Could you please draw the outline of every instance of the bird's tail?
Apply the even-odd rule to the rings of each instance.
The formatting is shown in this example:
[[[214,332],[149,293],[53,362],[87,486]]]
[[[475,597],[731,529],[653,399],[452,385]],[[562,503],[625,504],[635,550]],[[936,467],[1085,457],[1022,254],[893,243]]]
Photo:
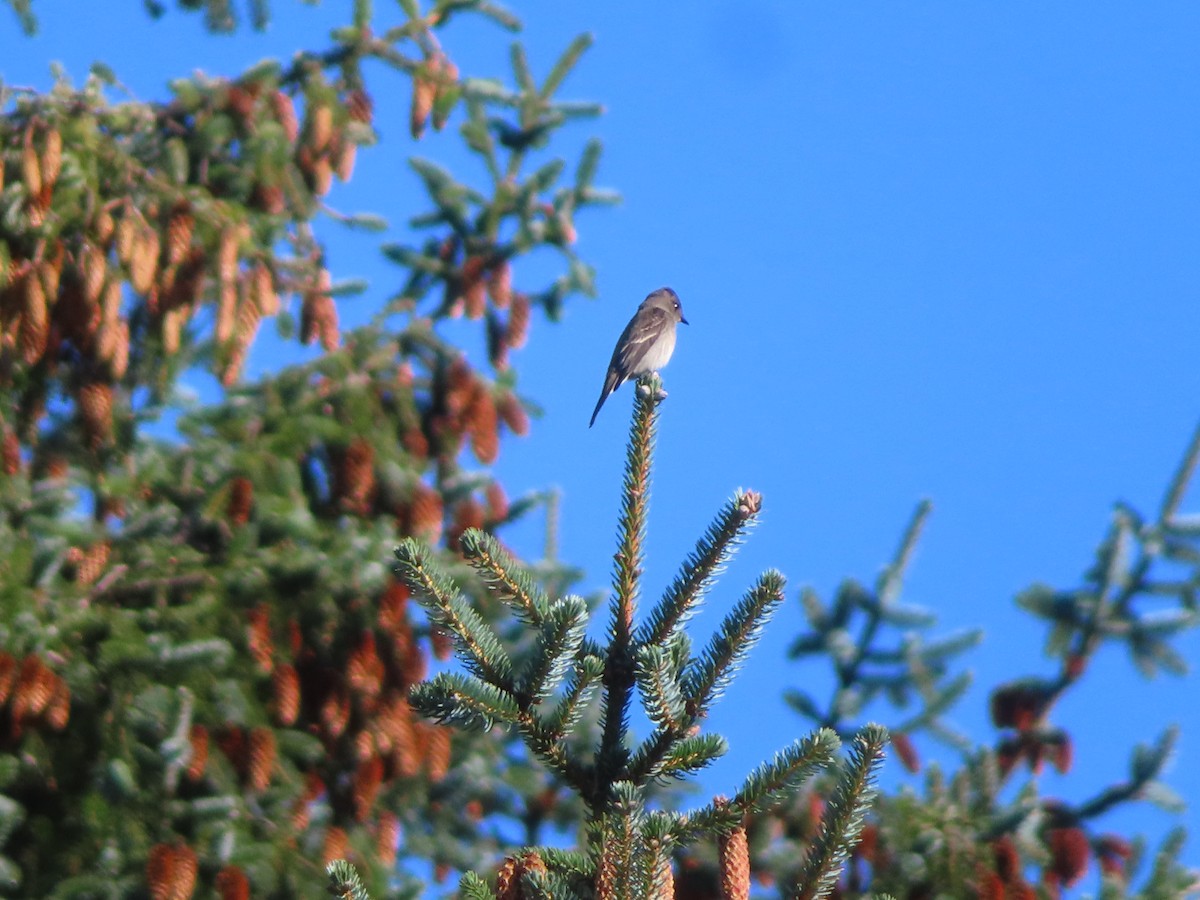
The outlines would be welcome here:
[[[589,428],[593,426],[599,412],[609,395],[619,386],[620,382],[615,371],[610,369],[606,376],[603,388],[593,412],[589,424]]]
[[[607,387],[602,392],[591,416],[589,423],[589,428],[593,426],[598,414],[606,399],[611,392]]]

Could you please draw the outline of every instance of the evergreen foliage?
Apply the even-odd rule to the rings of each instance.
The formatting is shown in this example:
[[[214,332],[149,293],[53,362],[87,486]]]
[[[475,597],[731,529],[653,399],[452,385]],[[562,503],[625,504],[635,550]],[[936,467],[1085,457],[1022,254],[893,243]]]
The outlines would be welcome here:
[[[468,529],[488,532],[547,505],[547,496],[511,499],[489,471],[505,435],[527,433],[531,406],[519,395],[509,355],[524,344],[537,311],[556,318],[569,295],[591,291],[591,270],[573,251],[576,213],[613,197],[592,185],[601,148],[590,142],[572,168],[547,151],[564,123],[597,114],[599,107],[554,96],[590,40],[578,38],[537,85],[519,45],[512,48],[513,83],[460,73],[438,37],[461,16],[480,15],[513,29],[516,19],[490,3],[457,0],[380,8],[357,2],[325,45],[227,77],[178,78],[165,103],[134,99],[102,65],[77,89],[62,76],[50,92],[0,85],[0,538],[0,893],[33,897],[292,897],[318,894],[322,862],[351,856],[374,897],[416,896],[424,885],[404,859],[419,859],[440,878],[505,847],[504,832],[532,833],[572,811],[570,801],[554,802],[551,776],[511,749],[514,738],[454,736],[414,715],[407,691],[425,677],[430,655],[446,656],[445,634],[415,613],[383,562],[399,539],[416,534],[449,563]],[[385,245],[401,283],[368,326],[342,334],[337,298],[353,288],[323,247],[328,228],[356,227],[365,237],[387,224],[374,215],[344,215],[325,201],[333,178],[351,179],[356,150],[377,151],[370,91],[410,90],[412,137],[452,123],[486,175],[469,184],[432,160],[411,161],[428,207],[414,211],[417,243]],[[323,356],[245,385],[239,375],[262,323],[273,318],[283,335],[321,344]],[[486,354],[477,368],[439,326],[452,317],[474,322]],[[209,371],[224,389],[214,406],[189,406],[177,384]],[[565,607],[541,628],[543,645],[561,654],[578,629]],[[519,278],[525,256],[539,250],[564,262],[540,287]],[[574,573],[551,558],[537,566],[537,584],[568,586]],[[554,656],[547,668],[514,673],[533,696],[562,669]],[[201,3],[208,28],[235,25],[233,3]],[[456,614],[481,635],[497,611],[462,603]],[[260,27],[267,6],[251,3],[250,19]],[[145,427],[170,412],[172,431]],[[528,601],[534,580],[512,585]]]
[[[800,690],[788,690],[786,700],[802,715],[839,734],[853,733],[869,704],[872,716],[892,707],[902,717],[891,727],[896,755],[912,773],[923,769],[912,735],[926,733],[958,750],[961,760],[957,767],[929,766],[918,789],[907,786],[879,798],[838,888],[841,898],[865,897],[884,890],[897,897],[962,896],[992,898],[1057,896],[1093,873],[1103,899],[1191,897],[1200,889],[1200,875],[1179,863],[1183,831],[1173,831],[1153,854],[1142,837],[1103,830],[1100,817],[1130,802],[1148,801],[1178,813],[1183,803],[1161,779],[1178,735],[1170,726],[1154,741],[1133,747],[1128,773],[1077,803],[1044,794],[1036,777],[1047,763],[1067,775],[1078,751],[1068,731],[1050,721],[1055,704],[1086,676],[1090,661],[1105,643],[1124,645],[1139,672],[1181,674],[1187,669],[1173,643],[1200,620],[1195,594],[1200,582],[1200,531],[1180,508],[1200,456],[1200,432],[1198,428],[1153,520],[1120,502],[1081,586],[1063,591],[1038,584],[1017,595],[1017,604],[1048,625],[1047,656],[1059,666],[1055,676],[1021,675],[992,689],[989,710],[999,732],[993,743],[967,740],[944,721],[944,714],[965,689],[966,676],[951,674],[951,665],[980,638],[975,632],[924,642],[919,632],[936,624],[928,612],[899,604],[900,582],[930,507],[921,503],[873,591],[848,580],[828,607],[809,589],[800,595],[808,628],[793,641],[792,656],[824,659],[834,671],[834,694],[825,705]],[[816,813],[843,806],[836,785],[820,784],[789,806],[769,811],[749,823],[752,869],[764,880],[790,885],[796,858],[821,842],[813,833]],[[902,631],[899,641],[890,639],[890,630]]]
[[[803,590],[800,597],[809,629],[794,639],[788,653],[793,659],[821,654],[832,662],[836,684],[831,697],[822,705],[806,692],[792,688],[785,692],[786,702],[802,715],[845,736],[854,729],[851,723],[874,701],[884,698],[894,706],[905,707],[914,699],[921,706],[914,714],[892,726],[892,739],[907,748],[909,734],[925,730],[956,747],[966,747],[966,740],[944,721],[943,714],[959,699],[971,683],[968,672],[950,677],[949,664],[983,638],[978,629],[925,643],[920,633],[935,624],[935,617],[926,610],[898,602],[903,579],[932,506],[927,500],[917,506],[891,562],[883,569],[872,591],[852,579],[840,585],[833,603],[827,607],[812,589]],[[899,632],[894,643],[883,645],[882,638],[893,631]]]
[[[579,597],[546,598],[486,534],[467,531],[460,545],[479,582],[512,608],[517,622],[533,639],[506,641],[499,628],[473,612],[470,600],[419,541],[410,538],[396,547],[397,573],[437,624],[451,633],[466,673],[442,673],[411,691],[413,707],[443,724],[481,730],[499,726],[520,734],[530,752],[585,803],[585,853],[565,857],[533,846],[510,858],[497,876],[495,898],[585,898],[638,900],[675,897],[672,853],[705,838],[720,842],[726,896],[749,897],[749,859],[743,823],[748,815],[776,808],[795,795],[816,770],[832,766],[840,741],[830,729],[820,729],[751,775],[732,801],[718,798],[691,815],[649,809],[653,785],[664,777],[684,778],[726,751],[721,737],[699,733],[704,717],[784,596],[782,575],[766,571],[728,614],[703,651],[693,655],[679,625],[696,607],[718,568],[761,510],[761,497],[741,490],[719,515],[643,627],[634,626],[641,579],[657,408],[665,395],[656,374],[638,381],[626,462],[606,647],[585,640],[590,611]],[[867,726],[854,737],[849,764],[834,779],[835,791],[796,881],[796,897],[828,897],[860,832],[873,793],[872,776],[888,737],[880,726]],[[574,716],[587,686],[599,682],[601,712],[596,730]],[[636,690],[654,730],[634,744],[628,714]],[[459,888],[464,896],[483,895],[478,873],[465,876]]]
[[[1048,763],[1065,774],[1082,751],[1052,715],[1104,645],[1123,646],[1142,674],[1182,674],[1178,635],[1200,623],[1200,524],[1181,508],[1200,456],[1200,429],[1153,516],[1119,503],[1093,563],[1076,587],[1030,586],[1016,600],[1045,629],[1051,672],[1019,673],[990,692],[994,740],[966,738],[946,718],[970,683],[959,667],[978,632],[928,638],[935,617],[900,601],[902,582],[930,507],[919,505],[891,562],[871,585],[847,580],[827,602],[808,589],[791,655],[831,665],[831,695],[798,686],[784,698],[815,730],[755,769],[731,798],[714,797],[685,812],[678,785],[726,752],[723,737],[703,731],[704,718],[785,596],[782,575],[763,572],[697,650],[686,627],[761,511],[759,494],[740,490],[724,505],[660,597],[639,612],[660,380],[646,377],[635,392],[609,605],[601,611],[571,592],[579,574],[556,558],[554,495],[511,498],[489,470],[509,436],[526,434],[535,405],[520,393],[513,361],[538,313],[554,322],[571,296],[592,293],[593,271],[575,252],[577,213],[616,198],[595,184],[601,145],[591,140],[572,162],[556,154],[561,126],[599,114],[598,105],[558,97],[591,38],[574,39],[539,84],[521,44],[511,46],[508,82],[449,57],[441,38],[465,16],[517,31],[514,14],[488,0],[355,0],[344,25],[287,61],[265,61],[236,76],[180,76],[162,101],[136,99],[102,63],[78,86],[61,74],[49,92],[0,83],[0,896],[52,898],[422,897],[455,874],[462,898],[747,898],[752,891],[784,897],[1051,898],[1095,875],[1103,900],[1194,896],[1200,877],[1180,864],[1181,829],[1152,851],[1141,837],[1102,830],[1099,817],[1140,799],[1180,807],[1162,777],[1176,731],[1132,749],[1129,771],[1076,803],[1045,795],[1035,776]],[[339,212],[327,200],[353,174],[357,153],[384,153],[371,96],[402,90],[409,98],[408,131],[414,141],[444,129],[479,161],[484,178],[464,180],[435,158],[408,160],[424,206],[405,211],[417,239],[382,246],[399,279],[366,327],[342,331],[338,299],[364,289],[326,248],[330,229],[352,229],[366,240],[389,225],[375,214]],[[146,0],[150,16],[196,13],[207,30],[264,29],[273,10],[265,0]],[[267,320],[284,336],[322,347],[318,358],[245,384],[245,361]],[[496,534],[531,513],[547,517],[544,559],[517,559]],[[889,716],[894,754],[922,780],[878,796],[872,778],[889,732],[866,719]],[[960,754],[954,764],[923,766],[916,743],[928,734]],[[195,405],[179,382],[211,375],[218,400]],[[8,0],[23,31],[38,27],[31,0]],[[530,284],[530,256],[558,263],[548,281]],[[470,338],[447,338],[450,319],[474,323]],[[630,728],[636,701],[650,724],[644,736]],[[454,650],[462,667],[426,676]]]

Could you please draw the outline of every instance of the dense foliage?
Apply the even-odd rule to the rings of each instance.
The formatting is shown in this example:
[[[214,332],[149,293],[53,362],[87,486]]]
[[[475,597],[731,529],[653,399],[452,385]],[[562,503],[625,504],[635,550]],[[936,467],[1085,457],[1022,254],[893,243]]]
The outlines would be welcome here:
[[[0,372],[2,409],[0,696],[4,711],[0,783],[0,875],[9,892],[27,896],[187,896],[216,888],[223,896],[293,896],[320,891],[321,862],[349,854],[369,868],[380,895],[412,895],[421,885],[415,875],[392,878],[398,860],[415,855],[442,873],[499,849],[498,832],[477,827],[483,818],[511,818],[518,833],[532,827],[529,798],[552,793],[551,780],[493,738],[461,738],[414,715],[406,695],[447,642],[409,609],[407,590],[392,578],[386,560],[399,539],[413,534],[451,554],[468,527],[491,529],[535,509],[545,498],[511,499],[488,471],[506,434],[524,434],[530,417],[509,361],[539,311],[555,317],[570,294],[590,289],[590,270],[573,253],[576,212],[612,197],[592,187],[600,146],[592,142],[566,180],[563,162],[541,152],[559,127],[597,107],[556,101],[555,92],[588,43],[575,41],[542,84],[534,84],[519,44],[512,50],[514,86],[461,74],[436,37],[459,16],[482,15],[514,28],[512,17],[477,2],[390,9],[391,23],[372,22],[368,3],[321,48],[229,78],[181,77],[167,102],[122,99],[112,72],[98,68],[80,89],[61,80],[50,93],[0,88]],[[455,116],[463,143],[483,161],[489,184],[468,185],[431,160],[412,159],[430,206],[412,213],[425,239],[383,249],[399,266],[399,287],[369,326],[341,335],[335,297],[341,290],[321,238],[328,229],[379,225],[373,218],[336,215],[323,201],[333,178],[351,178],[357,149],[375,144],[371,90],[410,89],[413,138]],[[322,358],[243,385],[240,369],[262,323],[325,349]],[[146,426],[183,406],[179,377],[205,368],[225,387],[218,403],[182,414],[169,436]],[[475,322],[487,351],[479,366],[442,337],[438,323],[453,316]],[[542,247],[558,253],[566,265],[548,286],[527,288],[517,274],[523,257]],[[548,561],[541,573],[552,584],[571,573]],[[218,5],[209,5],[209,25],[229,25]]]
[[[516,364],[535,316],[554,320],[573,296],[592,293],[592,269],[575,253],[577,213],[615,198],[594,184],[601,148],[592,140],[570,164],[556,155],[562,126],[597,115],[600,107],[557,97],[590,40],[577,38],[537,83],[520,44],[512,45],[509,82],[449,56],[442,39],[464,17],[491,21],[497,41],[519,23],[488,0],[404,0],[380,10],[357,0],[344,26],[287,62],[266,61],[238,75],[178,77],[165,100],[135,100],[102,65],[79,87],[60,76],[50,91],[0,86],[0,895],[27,897],[286,897],[326,895],[325,863],[344,896],[413,897],[458,889],[466,897],[747,897],[751,890],[787,897],[1051,897],[1095,874],[1102,897],[1180,898],[1198,884],[1179,863],[1181,832],[1152,855],[1137,835],[1099,830],[1099,815],[1138,799],[1177,804],[1160,778],[1174,732],[1134,750],[1129,773],[1082,803],[1044,796],[1034,775],[1047,763],[1065,772],[1084,748],[1052,720],[1056,703],[1082,680],[1101,645],[1124,644],[1143,673],[1184,671],[1173,641],[1199,621],[1200,529],[1181,509],[1200,451],[1198,434],[1153,516],[1122,506],[1078,587],[1032,586],[1017,601],[1047,626],[1052,672],[1018,673],[991,691],[994,741],[958,735],[947,716],[969,683],[958,664],[980,635],[927,639],[932,617],[899,601],[903,577],[929,507],[919,506],[893,560],[872,586],[848,580],[829,601],[807,590],[792,653],[833,667],[832,695],[789,688],[783,698],[814,730],[751,773],[737,795],[691,805],[672,788],[725,750],[703,717],[786,594],[780,573],[766,571],[696,651],[685,624],[761,509],[756,492],[738,492],[720,512],[659,601],[637,611],[659,385],[649,378],[636,391],[610,606],[598,610],[569,592],[578,574],[555,558],[553,495],[512,498],[489,469],[537,407],[518,392]],[[380,248],[397,267],[395,286],[355,283],[327,247],[335,229],[369,240],[388,223],[335,210],[326,199],[353,176],[358,153],[407,153],[377,131],[372,97],[400,90],[409,97],[408,137],[444,129],[486,176],[468,180],[429,158],[408,160],[427,205],[404,212],[414,239]],[[320,356],[247,383],[244,363],[265,324],[322,349]],[[185,0],[175,9],[147,2],[152,16],[200,12],[209,31],[266,25],[265,1]],[[887,735],[867,714],[891,720],[891,751],[922,780],[872,799],[872,775]],[[506,523],[545,513],[546,558],[518,560],[502,543]],[[914,735],[946,740],[960,754],[953,766],[922,766]],[[374,315],[348,332],[339,324],[339,297],[364,290]],[[212,380],[208,403],[189,401],[183,377]],[[427,680],[431,661],[457,651],[463,667]],[[29,0],[8,0],[26,30],[37,26]],[[634,735],[628,713],[639,700],[652,731]],[[607,623],[606,641],[589,639],[596,616]]]

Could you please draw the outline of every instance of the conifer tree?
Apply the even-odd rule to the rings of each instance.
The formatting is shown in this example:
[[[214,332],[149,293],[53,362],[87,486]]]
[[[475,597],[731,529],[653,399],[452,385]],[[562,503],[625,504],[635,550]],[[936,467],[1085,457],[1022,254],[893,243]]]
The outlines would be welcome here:
[[[498,40],[518,24],[506,10],[480,0],[406,1],[382,11],[358,1],[326,45],[228,77],[179,77],[165,102],[129,99],[112,71],[98,65],[80,88],[61,77],[49,93],[0,84],[0,547],[0,893],[32,897],[287,897],[319,895],[322,863],[346,855],[360,863],[375,896],[417,896],[423,884],[399,862],[416,857],[440,876],[498,850],[499,838],[477,822],[502,818],[523,826],[548,779],[494,738],[458,736],[413,714],[406,692],[449,647],[412,608],[384,562],[399,538],[414,534],[448,554],[470,527],[489,531],[537,509],[545,497],[510,498],[489,471],[505,434],[525,434],[530,415],[509,356],[526,341],[533,315],[556,317],[569,295],[591,291],[591,270],[574,252],[576,213],[613,198],[592,184],[601,148],[591,141],[570,172],[547,150],[561,126],[599,109],[555,96],[589,42],[577,39],[537,83],[519,43],[512,46],[512,83],[459,71],[438,36],[464,15],[493,19]],[[402,283],[367,326],[342,334],[336,299],[351,289],[321,238],[332,228],[379,229],[386,224],[369,215],[346,216],[325,202],[335,180],[352,178],[356,151],[377,152],[372,92],[410,90],[413,139],[452,124],[488,176],[468,184],[431,159],[410,161],[429,207],[412,211],[423,241],[385,246]],[[281,333],[324,348],[321,358],[245,384],[241,371],[260,327],[274,320]],[[216,404],[185,410],[179,376],[208,370],[224,388]],[[485,352],[477,363],[442,335],[441,322],[456,317],[475,323]],[[542,248],[559,254],[562,273],[538,287],[520,276],[523,257]],[[238,9],[220,0],[196,5],[211,30],[236,28]],[[549,559],[540,571],[548,585],[569,583],[572,571]],[[147,424],[182,411],[168,438]],[[251,3],[253,26],[265,24],[266,4]],[[13,6],[33,28],[29,3]]]
[[[560,128],[600,108],[558,97],[589,38],[576,39],[539,83],[518,43],[506,79],[449,56],[443,37],[465,16],[492,21],[498,41],[519,22],[491,0],[355,0],[344,26],[287,61],[267,61],[237,75],[178,77],[165,100],[137,100],[102,63],[77,87],[62,74],[51,91],[0,84],[0,896],[22,897],[313,897],[334,894],[358,899],[441,895],[454,874],[462,897],[748,897],[872,897],[1057,897],[1098,872],[1101,897],[1187,897],[1199,880],[1180,863],[1181,831],[1154,850],[1099,817],[1141,798],[1177,804],[1161,777],[1174,732],[1133,751],[1129,774],[1073,804],[1045,795],[1033,776],[1088,752],[1052,721],[1057,702],[1085,678],[1099,646],[1124,644],[1141,671],[1183,671],[1175,637],[1198,622],[1199,528],[1181,506],[1200,453],[1198,435],[1154,516],[1119,504],[1094,566],[1069,590],[1034,586],[1017,599],[1049,629],[1050,672],[1019,673],[990,692],[995,740],[960,735],[949,718],[968,681],[957,667],[979,634],[926,639],[934,617],[900,602],[903,577],[930,507],[919,506],[892,561],[872,586],[848,580],[828,603],[808,590],[792,652],[833,666],[832,694],[797,686],[784,699],[815,731],[753,772],[736,795],[688,806],[672,789],[725,750],[721,737],[703,732],[705,714],[785,594],[779,573],[763,573],[698,651],[685,625],[760,509],[758,494],[739,491],[720,512],[659,601],[637,613],[659,382],[651,378],[636,391],[610,607],[598,611],[570,592],[579,574],[555,557],[553,495],[510,498],[490,471],[507,436],[527,433],[534,404],[519,393],[515,363],[535,315],[555,320],[571,296],[592,293],[592,269],[574,252],[577,213],[614,197],[594,184],[601,148],[592,140],[571,164],[557,155]],[[410,98],[404,130],[417,142],[445,129],[480,161],[484,179],[464,180],[434,159],[409,160],[427,206],[402,212],[422,239],[384,244],[399,286],[371,286],[373,320],[349,332],[339,325],[339,298],[365,289],[327,247],[331,229],[352,228],[368,239],[389,223],[332,205],[360,153],[388,153],[372,97],[400,91]],[[198,14],[208,31],[264,27],[272,11],[264,0],[147,0],[151,16]],[[246,359],[266,324],[324,354],[247,383]],[[867,717],[890,718],[894,754],[924,779],[868,801],[885,732]],[[542,512],[548,521],[545,559],[520,561],[500,542],[505,524]],[[954,765],[923,766],[917,748],[926,735],[948,742],[962,755]],[[562,263],[549,283],[530,283],[526,255],[549,249]],[[180,382],[208,373],[217,399],[190,404]],[[445,336],[450,318],[475,324],[478,355]],[[464,667],[427,681],[430,660],[455,651]],[[26,31],[37,25],[31,0],[7,0]],[[651,727],[639,737],[629,722],[636,701]]]
[[[527,847],[508,857],[492,880],[468,871],[459,887],[462,897],[516,900],[591,898],[598,900],[667,900],[676,896],[673,854],[703,840],[719,847],[721,896],[733,900],[749,898],[751,872],[746,820],[787,803],[817,771],[833,766],[840,741],[832,729],[819,728],[756,769],[732,798],[717,798],[687,814],[651,808],[652,785],[666,779],[683,779],[726,752],[724,738],[703,732],[703,720],[783,597],[784,579],[778,571],[766,571],[730,610],[713,636],[696,652],[685,626],[761,509],[761,495],[740,490],[719,514],[655,606],[637,621],[658,404],[666,397],[657,374],[639,380],[628,447],[606,640],[599,644],[588,637],[589,610],[582,597],[549,597],[484,531],[466,531],[460,542],[466,561],[497,600],[507,605],[528,634],[524,640],[508,641],[476,612],[475,606],[420,542],[410,538],[397,547],[398,573],[438,626],[451,633],[465,672],[442,673],[412,690],[414,708],[443,724],[481,731],[498,725],[520,734],[530,752],[585,804],[576,848]],[[833,782],[826,809],[799,861],[791,896],[803,900],[829,896],[858,837],[873,793],[873,776],[887,739],[886,730],[869,724],[854,734],[846,763]],[[633,736],[628,718],[636,694],[653,729],[639,741]],[[352,874],[342,866],[330,872],[349,897],[357,890]],[[598,693],[600,714],[593,721],[586,713]]]
[[[993,742],[969,739],[948,724],[947,714],[965,692],[970,676],[951,671],[981,636],[977,631],[927,641],[921,634],[936,623],[929,611],[900,602],[902,581],[931,505],[920,503],[894,557],[870,588],[852,579],[842,584],[829,604],[808,589],[800,595],[807,627],[793,640],[791,655],[826,661],[833,669],[834,689],[825,703],[798,688],[786,691],[788,703],[807,720],[843,735],[853,733],[866,713],[901,715],[891,726],[895,754],[913,774],[923,769],[912,735],[927,734],[956,749],[958,766],[929,765],[920,785],[881,794],[840,885],[840,897],[857,898],[885,890],[898,898],[957,896],[985,899],[1055,897],[1092,875],[1103,898],[1183,898],[1200,893],[1200,874],[1180,862],[1186,834],[1176,827],[1156,849],[1138,834],[1119,833],[1105,817],[1131,802],[1149,802],[1178,813],[1184,803],[1166,784],[1163,773],[1179,734],[1172,725],[1151,740],[1132,747],[1129,770],[1076,803],[1045,794],[1036,777],[1047,764],[1064,776],[1090,747],[1076,745],[1069,732],[1051,721],[1056,704],[1086,677],[1093,657],[1105,644],[1123,646],[1142,675],[1185,674],[1188,666],[1174,645],[1185,632],[1200,625],[1200,528],[1182,506],[1200,459],[1200,431],[1198,427],[1155,515],[1145,516],[1123,502],[1116,505],[1111,524],[1079,586],[1062,590],[1036,583],[1016,597],[1018,606],[1049,627],[1044,650],[1058,670],[1050,676],[1020,674],[990,690],[990,713],[998,732]],[[822,786],[750,823],[751,866],[766,881],[789,882],[796,857],[806,847],[829,786]]]

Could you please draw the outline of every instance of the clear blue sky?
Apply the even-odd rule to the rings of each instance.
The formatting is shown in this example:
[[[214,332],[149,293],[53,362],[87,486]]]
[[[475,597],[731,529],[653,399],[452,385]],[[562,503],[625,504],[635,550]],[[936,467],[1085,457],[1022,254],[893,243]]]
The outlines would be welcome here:
[[[945,632],[983,625],[987,641],[969,660],[979,685],[951,718],[980,739],[991,739],[983,687],[1017,675],[1053,673],[1040,651],[1043,633],[1013,607],[1013,594],[1036,579],[1068,588],[1088,566],[1118,497],[1151,514],[1200,414],[1200,167],[1200,5],[1190,2],[822,3],[746,0],[700,4],[532,0],[516,4],[536,71],[543,73],[574,34],[590,29],[598,40],[566,87],[566,96],[603,101],[609,114],[572,130],[565,145],[599,134],[607,146],[598,181],[624,192],[622,207],[581,215],[579,252],[598,267],[599,302],[572,302],[560,327],[537,323],[529,348],[516,356],[523,389],[547,410],[531,437],[507,444],[498,469],[514,491],[556,484],[564,491],[561,556],[587,568],[589,590],[608,584],[630,390],[611,398],[591,431],[586,427],[614,341],[643,295],[664,283],[677,289],[689,319],[669,368],[653,498],[646,587],[654,597],[725,498],[739,485],[765,493],[765,518],[709,602],[723,611],[767,565],[789,575],[791,598],[710,723],[730,739],[732,755],[704,777],[704,788],[729,792],[752,765],[798,735],[803,725],[776,699],[784,686],[818,682],[824,674],[783,662],[783,649],[802,620],[794,595],[807,583],[828,596],[844,576],[874,579],[918,498],[931,497],[936,507],[904,595],[938,612]],[[10,83],[47,84],[47,59],[60,59],[78,80],[92,58],[104,58],[141,97],[163,97],[166,79],[193,69],[226,75],[261,57],[319,45],[310,32],[340,20],[340,3],[314,10],[280,0],[270,34],[205,39],[190,16],[150,23],[132,1],[106,17],[61,0],[38,4],[44,33],[28,42],[0,18],[1,73]],[[1200,798],[1200,714],[1196,678],[1141,681],[1123,653],[1110,650],[1054,715],[1081,747],[1071,776],[1042,775],[1044,791],[1078,800],[1125,776],[1131,747],[1178,721],[1184,736],[1168,782],[1185,797]],[[362,153],[357,181],[331,195],[334,205],[389,215],[397,239],[419,193],[415,178],[397,160],[407,124],[407,92],[376,97],[387,153]],[[399,281],[368,240],[332,239],[337,274],[372,277],[376,290],[343,309],[353,322]],[[465,21],[445,41],[475,75],[505,73],[507,37]],[[1102,826],[1161,834],[1174,819],[1142,806]],[[1200,865],[1200,801],[1186,819],[1194,833],[1184,859]],[[456,139],[442,135],[417,152],[445,157]],[[259,371],[278,365],[283,352],[264,348],[253,361]],[[1200,662],[1200,634],[1179,645],[1191,662]],[[536,552],[530,528],[518,548]],[[1200,513],[1200,490],[1184,506]],[[715,615],[696,623],[705,636]]]

